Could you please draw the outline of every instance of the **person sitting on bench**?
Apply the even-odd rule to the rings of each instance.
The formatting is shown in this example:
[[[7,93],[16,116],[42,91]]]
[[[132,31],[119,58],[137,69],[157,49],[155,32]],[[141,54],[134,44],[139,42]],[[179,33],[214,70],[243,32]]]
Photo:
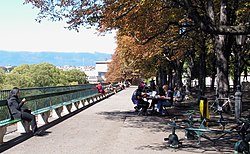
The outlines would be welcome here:
[[[175,87],[174,89],[173,96],[173,102],[181,102],[183,99],[181,92],[179,89],[180,88]]]
[[[26,109],[27,110],[22,109],[22,107],[26,101],[26,99],[25,98],[20,101],[20,89],[16,87],[10,91],[9,96],[7,100],[9,109],[10,111],[11,117],[13,117],[15,119],[20,119],[26,121],[31,122],[32,131],[34,135],[39,135],[38,128],[36,122],[35,116],[28,112],[31,111]]]
[[[159,96],[157,106],[157,112],[161,115],[165,115],[165,113],[163,109],[165,107],[171,107],[173,103],[173,96],[172,92],[169,88],[168,85],[165,85],[161,88],[160,86],[159,91]]]

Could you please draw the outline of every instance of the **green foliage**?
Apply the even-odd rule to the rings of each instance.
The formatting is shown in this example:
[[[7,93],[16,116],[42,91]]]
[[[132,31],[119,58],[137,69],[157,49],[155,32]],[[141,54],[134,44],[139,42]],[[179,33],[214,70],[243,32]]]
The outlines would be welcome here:
[[[31,73],[30,75],[33,82],[36,88],[37,87],[52,86],[56,86],[58,82],[60,75],[60,70],[55,67],[54,65],[46,63],[43,63],[39,64],[31,65],[30,72]]]
[[[87,77],[85,73],[80,71],[81,70],[72,69],[74,70],[70,70],[64,71],[64,72],[66,79],[71,85],[76,84],[83,84],[87,83],[86,77]]]
[[[210,76],[215,74],[215,67],[218,73],[218,85],[222,85],[223,92],[227,92],[228,66],[229,55],[233,52],[232,46],[236,41],[228,39],[234,35],[245,34],[249,34],[249,28],[245,25],[250,19],[250,4],[249,0],[234,1],[202,0],[187,0],[183,1],[177,0],[162,1],[162,0],[151,1],[139,0],[141,1],[123,0],[107,0],[103,1],[89,0],[79,1],[81,0],[72,1],[58,0],[60,1],[46,0],[26,0],[25,3],[30,3],[40,10],[38,20],[45,18],[56,20],[67,19],[68,28],[71,29],[79,30],[81,26],[96,26],[100,32],[106,32],[112,29],[118,29],[121,36],[117,35],[118,45],[116,50],[117,56],[113,58],[111,73],[108,72],[110,79],[115,76],[116,79],[131,78],[131,75],[145,77],[149,77],[155,74],[156,70],[160,66],[164,66],[166,60],[177,66],[181,61],[184,65],[183,71],[191,75],[190,70],[186,71],[187,68],[192,68],[192,77],[204,76],[205,73],[199,73],[200,69],[200,53],[206,52],[206,75]],[[159,60],[155,61],[152,57],[156,55],[162,56],[161,50],[169,48],[172,53],[164,56],[165,60]],[[242,61],[249,65],[248,59],[244,59],[250,54],[244,53],[242,56]],[[70,77],[66,77],[64,80],[71,82]],[[128,37],[124,39],[118,39],[124,36]],[[236,67],[231,67],[231,73]],[[218,65],[220,62],[227,65]],[[206,45],[201,41],[206,41]],[[171,69],[181,69],[176,67]],[[119,67],[115,65],[120,63]],[[202,34],[203,32],[207,35]]]
[[[14,68],[11,72],[14,73],[22,75],[23,74],[27,74],[25,73],[29,72],[30,68],[30,65],[26,64],[23,64],[19,66]]]
[[[4,70],[2,69],[0,69],[0,88],[2,88],[4,79]]]
[[[242,4],[241,2],[238,9],[236,12],[237,18],[238,16],[238,20],[237,22],[241,23],[243,22],[244,24],[244,21],[249,21],[250,19],[250,4],[249,0],[248,2],[244,0],[243,2],[242,0]]]
[[[1,106],[0,109],[0,121],[3,120],[8,119],[9,118],[9,114],[7,106]]]
[[[15,68],[8,74],[6,74],[4,78],[2,87],[5,89],[10,89],[14,87],[26,88],[31,87],[35,87],[56,86],[70,85],[77,84],[83,84],[87,83],[86,77],[85,73],[78,70],[74,70],[64,71],[57,68],[53,65],[48,63],[43,63],[39,64],[27,65],[28,64],[21,65]],[[1,72],[0,73],[0,86],[2,77]]]

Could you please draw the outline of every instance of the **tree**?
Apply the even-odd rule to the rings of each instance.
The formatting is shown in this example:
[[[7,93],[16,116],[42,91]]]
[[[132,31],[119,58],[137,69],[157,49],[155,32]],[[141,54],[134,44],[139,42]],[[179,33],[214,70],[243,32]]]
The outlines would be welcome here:
[[[67,80],[69,84],[75,84],[73,83],[80,84],[86,84],[87,82],[86,78],[87,78],[86,74],[85,73],[80,71],[81,70],[74,69],[72,70],[68,70],[64,71],[64,76],[65,74],[66,80]]]
[[[216,53],[217,81],[217,93],[221,96],[225,95],[229,92],[228,71],[228,49],[228,39],[229,35],[249,34],[250,30],[249,25],[246,25],[246,21],[249,21],[249,1],[242,1],[234,0],[230,2],[224,0],[218,1],[208,0],[204,2],[200,1],[184,0],[186,1],[178,2],[180,6],[184,7],[188,12],[189,18],[193,20],[196,26],[197,26],[206,33],[210,33],[213,37],[214,43],[214,48]],[[247,15],[243,19],[242,16],[236,16],[236,12],[243,9],[247,10],[242,14]]]
[[[118,35],[120,34],[118,31],[117,42],[118,45],[115,53],[112,59],[113,59],[112,63],[113,65],[109,66],[113,68],[108,71],[108,75],[112,74],[112,76],[116,76],[115,73],[117,73],[119,77],[118,81],[127,79],[131,79],[132,80],[138,78],[139,76],[143,78],[148,78],[156,75],[156,70],[157,66],[155,64],[155,60],[154,56],[156,55],[156,46],[153,46],[153,43],[149,43],[145,45],[138,44],[134,38],[128,36],[122,35]],[[112,66],[116,66],[115,70]],[[119,73],[118,71],[119,68]]]
[[[228,77],[228,61],[231,50],[230,45],[229,38],[233,35],[250,34],[250,29],[248,21],[250,21],[250,2],[247,0],[240,1],[236,0],[226,1],[228,0],[186,0],[182,1],[178,0],[163,1],[159,0],[152,1],[140,0],[126,0],[128,1],[120,0],[115,1],[111,0],[96,1],[90,0],[80,1],[62,0],[58,1],[48,0],[43,0],[39,1],[35,0],[26,0],[27,3],[31,3],[41,10],[38,20],[44,17],[53,17],[49,19],[59,20],[66,18],[69,25],[69,29],[74,29],[78,30],[80,26],[95,25],[102,33],[111,29],[119,29],[123,35],[135,38],[140,44],[145,44],[152,40],[161,38],[163,39],[171,26],[175,26],[179,28],[185,28],[184,34],[180,34],[180,37],[193,30],[200,31],[211,35],[213,39],[213,44],[216,55],[217,82],[217,92],[221,95],[227,94],[229,90]],[[160,46],[164,48],[168,46]],[[163,40],[165,44],[167,41]]]
[[[3,88],[4,76],[4,70],[0,68],[0,88],[2,89]]]
[[[85,73],[78,70],[74,70],[64,71],[57,68],[54,65],[46,63],[42,63],[40,64],[36,64],[30,65],[24,64],[16,67],[8,74],[6,74],[4,80],[3,85],[6,89],[10,89],[14,87],[26,88],[33,87],[57,86],[60,86],[72,84],[83,84],[87,83],[86,77]]]
[[[112,56],[112,60],[110,64],[108,66],[108,70],[105,76],[106,77],[106,81],[109,82],[122,81],[123,79],[122,72],[120,66],[121,68],[121,59],[116,51]]]

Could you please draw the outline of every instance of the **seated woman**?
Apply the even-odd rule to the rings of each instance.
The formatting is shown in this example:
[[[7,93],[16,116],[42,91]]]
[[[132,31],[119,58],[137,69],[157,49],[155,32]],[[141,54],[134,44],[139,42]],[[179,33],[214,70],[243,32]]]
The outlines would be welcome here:
[[[159,95],[157,107],[157,110],[159,114],[163,115],[165,114],[163,110],[163,107],[168,107],[172,106],[173,102],[173,96],[172,91],[169,89],[168,85],[165,85],[161,88],[159,88]]]
[[[108,85],[107,90],[110,91],[114,91],[114,88],[111,82],[108,82]]]
[[[98,93],[106,94],[105,93],[105,92],[102,86],[101,82],[99,82],[97,86],[96,84],[96,87],[98,91]]]
[[[36,131],[38,130],[36,122],[35,116],[28,112],[22,109],[22,107],[26,101],[24,97],[24,99],[20,101],[20,92],[19,88],[14,87],[10,92],[8,100],[7,98],[8,105],[10,112],[11,116],[15,119],[20,119],[26,121],[31,122],[32,131],[34,135],[38,135],[40,134]]]

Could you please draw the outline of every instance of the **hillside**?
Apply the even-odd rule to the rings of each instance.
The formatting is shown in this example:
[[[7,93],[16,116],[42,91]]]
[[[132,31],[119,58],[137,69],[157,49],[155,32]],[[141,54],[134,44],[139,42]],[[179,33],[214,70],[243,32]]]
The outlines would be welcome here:
[[[13,66],[17,66],[21,64],[36,64],[40,63],[45,62],[52,64],[56,66],[62,66],[66,65],[73,66],[95,66],[95,62],[98,61],[103,61],[109,59],[111,59],[111,54],[101,53],[96,52],[94,53],[90,53],[84,52],[86,53],[74,52],[25,52],[21,51],[16,52],[12,51],[1,51],[0,49],[0,66],[5,66],[9,65]]]

